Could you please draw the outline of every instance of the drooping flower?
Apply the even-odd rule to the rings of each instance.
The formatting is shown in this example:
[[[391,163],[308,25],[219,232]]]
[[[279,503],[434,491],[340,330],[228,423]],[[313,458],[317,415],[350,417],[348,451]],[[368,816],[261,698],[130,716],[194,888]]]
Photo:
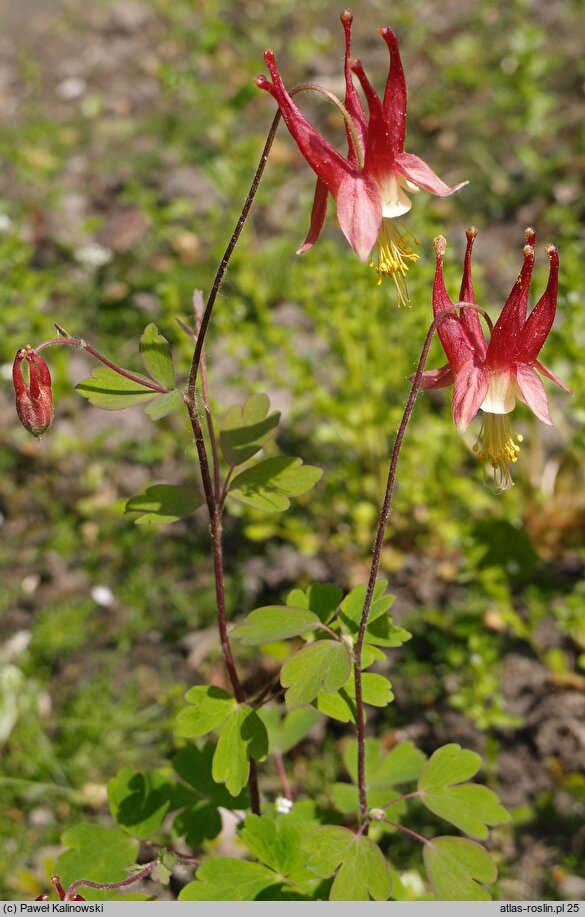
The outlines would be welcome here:
[[[550,267],[546,291],[527,316],[529,290],[534,261],[535,231],[530,228],[525,231],[524,263],[518,277],[486,344],[477,311],[463,308],[444,317],[437,330],[449,364],[423,374],[422,387],[428,389],[444,387],[453,384],[453,419],[460,432],[464,431],[479,410],[483,411],[482,444],[474,447],[481,461],[493,468],[496,483],[502,490],[511,483],[509,465],[518,459],[522,437],[512,435],[509,417],[519,397],[543,423],[552,424],[546,392],[537,371],[571,394],[571,390],[537,359],[552,327],[557,305],[559,260],[556,246],[547,245]],[[453,305],[445,286],[443,274],[443,257],[446,247],[445,238],[435,239],[436,267],[433,290],[433,309],[435,317]],[[472,228],[467,231],[467,246],[458,306],[475,303],[471,269],[472,250],[477,231]]]
[[[49,368],[43,358],[31,347],[28,345],[17,352],[13,365],[13,383],[16,399],[16,410],[19,418],[24,427],[35,436],[39,437],[50,428],[53,418],[53,400]],[[28,382],[24,379],[21,365],[24,359],[28,366]]]
[[[396,37],[389,28],[383,27],[378,31],[386,43],[390,54],[390,66],[382,101],[367,77],[360,61],[351,59],[351,13],[346,11],[340,16],[345,33],[345,106],[336,100],[344,112],[349,152],[346,159],[326,141],[301,113],[284,86],[273,51],[267,50],[264,56],[272,81],[261,75],[255,81],[257,86],[269,92],[277,102],[284,121],[304,157],[318,176],[309,232],[298,253],[308,251],[319,238],[326,216],[329,192],[336,201],[339,224],[348,241],[362,261],[367,261],[377,241],[378,258],[376,266],[378,284],[384,276],[392,277],[397,287],[400,302],[407,302],[405,282],[408,264],[419,260],[408,240],[395,225],[395,219],[410,211],[411,203],[406,192],[416,192],[421,188],[439,196],[448,196],[468,182],[448,187],[421,158],[404,151],[407,98],[405,78]],[[367,118],[351,74],[357,75],[367,101],[369,114]]]

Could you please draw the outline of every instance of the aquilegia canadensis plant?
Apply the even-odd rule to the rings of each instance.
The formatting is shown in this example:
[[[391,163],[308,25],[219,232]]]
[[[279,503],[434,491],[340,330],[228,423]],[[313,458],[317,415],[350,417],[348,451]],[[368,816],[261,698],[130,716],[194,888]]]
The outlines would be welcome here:
[[[520,449],[507,420],[518,397],[545,423],[551,423],[544,389],[537,372],[566,387],[537,360],[555,316],[559,263],[556,249],[549,245],[550,277],[542,298],[527,317],[527,298],[534,258],[535,231],[527,230],[523,269],[494,327],[474,299],[470,257],[476,231],[470,228],[459,300],[450,300],[442,277],[445,238],[435,239],[437,263],[432,295],[433,320],[421,337],[422,352],[391,454],[367,582],[345,593],[337,584],[318,583],[292,592],[278,605],[256,608],[230,626],[224,586],[223,518],[235,501],[266,512],[281,512],[320,481],[321,470],[280,452],[274,443],[280,417],[263,394],[252,395],[218,420],[210,405],[203,349],[217,295],[260,182],[280,117],[318,178],[309,233],[300,251],[308,251],[320,237],[331,193],[342,232],[363,262],[377,246],[376,272],[394,279],[400,302],[407,302],[406,271],[418,258],[396,220],[410,209],[408,194],[422,189],[443,197],[464,186],[447,187],[421,158],[404,151],[407,94],[397,39],[389,28],[379,29],[391,57],[383,99],[378,96],[350,48],[351,13],[340,15],[345,35],[345,100],[332,99],[344,115],[349,153],[344,158],[309,124],[291,98],[303,90],[330,91],[308,84],[286,91],[272,50],[264,54],[271,80],[259,75],[255,83],[274,97],[278,107],[247,199],[205,302],[200,291],[194,297],[193,356],[185,381],[177,381],[170,345],[152,322],[139,342],[146,375],[127,370],[57,325],[58,337],[18,350],[13,368],[17,413],[27,430],[37,437],[47,434],[53,419],[52,384],[44,353],[56,345],[82,349],[101,364],[76,388],[97,408],[119,411],[144,402],[153,420],[185,410],[196,448],[201,484],[199,489],[160,482],[129,499],[125,510],[142,523],[167,524],[203,509],[209,522],[219,636],[226,674],[225,686],[198,684],[189,689],[175,725],[178,747],[171,766],[158,772],[120,771],[107,785],[112,819],[111,875],[73,875],[65,853],[53,881],[61,898],[73,900],[127,887],[150,876],[166,882],[178,861],[195,872],[178,896],[183,900],[253,899],[290,900],[399,900],[406,894],[393,860],[399,835],[421,846],[429,888],[437,899],[486,900],[497,874],[495,862],[480,841],[509,817],[492,790],[471,781],[481,766],[480,756],[451,742],[427,757],[408,740],[385,752],[375,737],[375,708],[383,709],[394,700],[389,679],[372,668],[385,659],[385,648],[401,646],[410,636],[389,614],[393,598],[378,575],[402,443],[419,391],[453,385],[453,419],[463,431],[478,411],[483,413],[483,439],[477,453],[493,470],[500,489],[510,483],[509,467]],[[317,724],[330,720],[346,725],[350,736],[340,768],[345,779],[329,788],[327,807],[290,781],[285,757]],[[287,647],[278,677],[247,693],[241,648],[277,643]],[[220,834],[227,809],[237,821],[244,858],[204,855],[202,848]],[[99,847],[103,861],[104,828],[84,824],[64,834],[64,844],[85,850],[88,864]],[[421,805],[458,832],[426,837],[409,826],[409,811]],[[424,369],[434,332],[438,333],[449,364],[438,370]],[[152,859],[131,872],[141,841],[154,849]],[[280,792],[264,788],[266,775],[277,775]],[[369,111],[367,118],[353,76],[363,91]],[[371,715],[372,735],[366,736],[366,715]]]

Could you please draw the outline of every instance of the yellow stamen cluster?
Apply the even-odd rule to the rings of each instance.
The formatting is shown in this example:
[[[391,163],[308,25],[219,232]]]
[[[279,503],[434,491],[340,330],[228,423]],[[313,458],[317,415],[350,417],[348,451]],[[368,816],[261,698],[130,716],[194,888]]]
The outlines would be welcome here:
[[[520,443],[524,440],[521,434],[513,436],[508,414],[496,414],[485,412],[480,439],[483,433],[483,443],[480,448],[479,440],[473,448],[480,461],[491,466],[494,472],[494,480],[499,490],[504,490],[513,483],[510,475],[509,464],[517,462],[520,451]]]
[[[384,277],[391,277],[396,287],[398,298],[398,305],[410,305],[406,280],[406,275],[409,269],[409,262],[415,264],[419,259],[419,255],[414,251],[407,238],[401,234],[393,219],[383,218],[377,242],[378,250],[378,261],[377,266],[374,260],[370,261],[370,267],[375,267],[378,276],[376,281],[379,286]]]

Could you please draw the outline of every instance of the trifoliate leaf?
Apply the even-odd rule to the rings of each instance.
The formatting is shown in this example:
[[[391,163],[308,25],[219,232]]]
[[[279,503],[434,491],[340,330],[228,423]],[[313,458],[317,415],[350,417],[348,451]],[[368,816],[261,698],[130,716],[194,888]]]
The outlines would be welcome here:
[[[127,877],[129,867],[134,865],[138,851],[139,844],[124,831],[86,823],[81,823],[65,831],[60,840],[68,848],[58,859],[55,871],[59,875],[64,888],[80,878],[102,883],[121,881]],[[98,890],[84,889],[80,891],[86,898],[97,900],[107,898],[108,894]]]
[[[243,407],[235,406],[228,411],[222,422],[220,433],[220,443],[224,459],[230,466],[236,466],[246,461],[259,451],[263,446],[273,435],[278,425],[280,417],[280,412],[274,412],[268,415],[269,405],[268,395],[258,394],[248,398]]]
[[[380,743],[376,740],[370,738],[365,741],[365,759],[366,783],[368,787],[392,787],[408,782],[416,780],[425,764],[426,756],[409,741],[402,742],[384,756]],[[343,758],[345,767],[353,780],[357,783],[357,746],[355,742],[349,742],[344,749]]]
[[[237,796],[248,781],[250,757],[260,761],[268,754],[268,736],[264,725],[256,712],[248,705],[240,705],[231,711],[223,726],[213,759],[212,774],[214,781],[224,783],[231,796]]]
[[[273,871],[260,864],[225,857],[208,858],[197,871],[197,878],[182,889],[177,898],[181,901],[253,901],[266,889],[282,885]]]
[[[434,753],[421,773],[418,783],[419,797],[421,801],[429,810],[453,824],[462,831],[475,838],[484,839],[489,835],[488,827],[509,821],[510,815],[499,803],[498,798],[494,792],[485,787],[471,784],[461,785],[462,782],[475,775],[481,763],[481,757],[474,752],[462,750],[459,745],[452,743],[439,749]]]
[[[129,499],[126,504],[125,513],[140,513],[135,524],[148,525],[159,525],[174,522],[191,514],[203,504],[203,496],[197,491],[177,485],[166,485],[162,484],[148,487],[145,492]]]
[[[347,682],[351,672],[351,656],[344,643],[332,640],[321,640],[304,647],[285,663],[281,671],[281,685],[288,689],[285,698],[287,707],[292,708],[311,703],[321,690],[330,693],[335,692]]]
[[[248,646],[259,645],[289,638],[313,631],[320,626],[320,619],[312,612],[302,608],[291,608],[287,606],[267,606],[253,611],[247,615],[245,621],[235,627],[232,631],[232,636],[241,643]]]
[[[147,401],[156,397],[160,394],[149,387],[152,383],[150,379],[137,373],[133,373],[137,381],[133,381],[125,377],[105,366],[100,366],[93,370],[91,376],[76,385],[76,390],[92,404],[101,409],[113,411],[121,410],[133,405]],[[146,387],[140,384],[140,379],[144,380]]]
[[[497,867],[485,849],[475,842],[464,838],[448,837],[439,837],[424,845],[423,856],[428,877],[436,899],[442,901],[451,900],[480,901],[491,900],[491,896],[481,883],[491,884],[497,879]]]
[[[181,710],[176,718],[175,734],[182,737],[195,738],[206,734],[220,726],[237,706],[235,698],[218,687],[211,685],[193,686],[185,695],[189,706]]]
[[[173,389],[175,384],[175,375],[172,356],[168,341],[160,334],[155,324],[150,322],[146,327],[140,340],[140,350],[143,362],[147,372],[155,382],[167,389]]]
[[[370,838],[356,835],[347,829],[335,826],[324,826],[312,833],[302,845],[307,857],[306,864],[308,868],[323,878],[327,878],[337,870],[330,894],[330,900],[350,900],[354,901],[387,900],[391,892],[391,879],[389,867],[380,849]]]
[[[289,819],[285,818],[273,819],[267,816],[258,816],[251,814],[246,817],[240,836],[249,851],[264,864],[270,867],[283,876],[287,876],[301,864],[301,842],[303,835],[302,829]]]
[[[172,833],[174,837],[182,838],[191,849],[200,847],[204,840],[212,840],[218,836],[222,829],[222,821],[217,806],[212,803],[200,801],[179,813],[175,818],[172,825]]]
[[[322,476],[322,470],[313,466],[303,465],[302,459],[288,456],[276,456],[262,461],[237,475],[232,481],[229,488],[229,494],[239,501],[267,512],[276,512],[286,510],[290,505],[289,497],[298,496],[311,489]]]

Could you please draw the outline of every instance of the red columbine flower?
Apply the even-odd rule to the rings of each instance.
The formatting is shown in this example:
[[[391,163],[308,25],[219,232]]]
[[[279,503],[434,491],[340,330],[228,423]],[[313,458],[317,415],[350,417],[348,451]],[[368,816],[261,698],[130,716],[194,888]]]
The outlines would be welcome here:
[[[13,384],[16,397],[16,408],[19,419],[25,428],[35,436],[39,437],[50,428],[53,418],[53,401],[49,368],[44,360],[34,349],[28,345],[17,352],[13,365]],[[24,359],[28,365],[28,383],[23,377],[21,365]]]
[[[483,445],[474,447],[479,458],[494,469],[496,483],[502,490],[511,483],[509,464],[517,461],[522,437],[512,435],[509,417],[518,398],[526,404],[541,421],[552,424],[544,386],[536,370],[572,395],[566,385],[536,359],[554,322],[557,301],[559,260],[557,250],[553,245],[546,246],[550,263],[548,283],[544,294],[527,317],[528,295],[534,260],[535,231],[529,228],[525,232],[524,262],[519,276],[486,344],[477,312],[471,309],[463,309],[446,317],[438,327],[438,333],[449,363],[445,367],[423,373],[422,388],[438,388],[453,384],[453,417],[458,430],[464,431],[479,409],[483,411]],[[453,304],[445,288],[442,263],[447,241],[442,237],[435,239],[436,267],[433,291],[433,310],[436,317]],[[467,247],[458,304],[475,304],[471,272],[472,249],[477,231],[472,228],[467,231]]]
[[[396,37],[387,26],[378,30],[390,51],[390,66],[382,102],[370,83],[359,60],[352,60],[350,52],[352,16],[347,10],[340,16],[345,33],[345,112],[348,154],[346,159],[330,145],[304,117],[293,102],[282,81],[273,51],[267,50],[264,56],[272,81],[263,76],[256,77],[257,86],[269,92],[277,102],[286,125],[303,155],[318,177],[309,232],[299,254],[308,251],[318,239],[325,220],[329,193],[336,199],[338,220],[345,236],[362,261],[367,261],[376,241],[378,245],[378,283],[384,275],[392,277],[397,286],[400,301],[407,301],[404,279],[410,263],[419,259],[392,220],[410,211],[411,203],[405,192],[415,192],[422,188],[436,195],[448,196],[467,182],[449,188],[421,158],[404,151],[407,97],[405,79]],[[367,100],[370,115],[367,119],[351,73],[357,76]]]

